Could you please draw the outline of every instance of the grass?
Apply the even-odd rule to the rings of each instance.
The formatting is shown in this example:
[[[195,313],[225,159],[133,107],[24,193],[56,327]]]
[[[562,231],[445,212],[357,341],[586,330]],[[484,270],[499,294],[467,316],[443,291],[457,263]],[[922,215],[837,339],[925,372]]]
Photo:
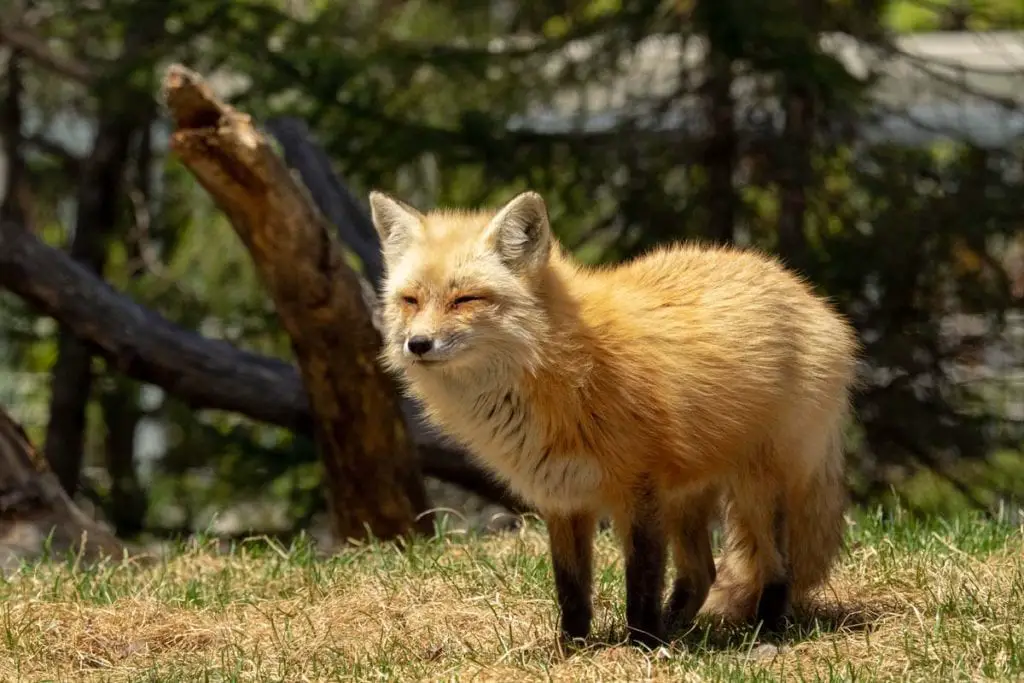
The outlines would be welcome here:
[[[1024,675],[1024,545],[1020,528],[971,516],[943,521],[861,514],[852,523],[848,550],[820,604],[770,644],[747,630],[696,628],[668,648],[649,655],[621,643],[624,621],[622,562],[609,534],[599,537],[595,595],[595,632],[592,645],[576,653],[561,653],[556,640],[557,619],[546,539],[539,524],[529,524],[519,531],[484,537],[443,534],[416,543],[404,553],[390,546],[372,544],[324,558],[302,540],[287,548],[256,540],[224,550],[197,538],[151,563],[129,560],[84,567],[71,558],[27,564],[0,584],[0,680],[278,680],[503,680],[629,680],[1020,680]]]

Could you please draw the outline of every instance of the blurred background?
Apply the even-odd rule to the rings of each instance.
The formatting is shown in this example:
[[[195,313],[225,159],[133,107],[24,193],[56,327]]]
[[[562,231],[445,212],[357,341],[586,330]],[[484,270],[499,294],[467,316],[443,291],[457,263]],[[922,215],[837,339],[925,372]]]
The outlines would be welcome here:
[[[169,124],[158,93],[166,65],[180,61],[205,76],[217,92],[260,124],[287,116],[301,121],[326,152],[341,183],[364,208],[368,188],[384,188],[419,206],[491,204],[529,187],[547,197],[555,231],[580,259],[592,263],[621,261],[669,239],[696,238],[757,246],[776,252],[828,294],[854,322],[866,347],[855,424],[849,432],[850,484],[858,504],[887,509],[896,502],[924,515],[953,515],[971,508],[1014,515],[1024,497],[1024,5],[1018,0],[662,0],[232,0],[5,0],[0,8],[0,193],[2,220],[67,253],[131,299],[184,327],[255,352],[292,361],[291,348],[244,247],[210,198],[168,149]],[[0,404],[23,425],[75,501],[127,539],[188,533],[292,532],[318,525],[326,508],[322,465],[310,438],[227,411],[195,410],[173,393],[123,374],[17,295],[11,267],[0,275]],[[433,476],[427,482],[432,501],[472,515],[496,509]]]

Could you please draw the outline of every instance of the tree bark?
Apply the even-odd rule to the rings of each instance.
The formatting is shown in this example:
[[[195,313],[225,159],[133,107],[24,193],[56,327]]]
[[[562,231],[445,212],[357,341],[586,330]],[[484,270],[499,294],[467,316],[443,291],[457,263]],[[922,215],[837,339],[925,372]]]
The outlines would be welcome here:
[[[817,107],[812,90],[805,83],[792,83],[785,90],[784,96],[786,116],[780,151],[780,199],[778,233],[778,251],[790,266],[801,271],[806,267],[807,243],[804,227],[807,202],[807,191],[812,179],[812,159],[816,113]]]
[[[71,257],[96,274],[101,275],[105,264],[107,235],[116,222],[122,191],[122,180],[128,159],[132,128],[122,117],[108,115],[101,120],[94,147],[80,174],[75,227],[70,247]],[[85,446],[86,409],[92,388],[92,356],[89,350],[71,331],[62,327],[58,334],[57,359],[52,371],[50,413],[44,450],[49,463],[65,490],[72,496],[77,489]]]
[[[104,438],[104,452],[111,486],[106,514],[119,538],[135,536],[142,531],[147,505],[146,495],[136,475],[134,457],[137,442],[136,435],[142,416],[138,403],[138,390],[134,383],[120,378],[111,378],[110,386],[100,389],[99,400],[105,429]]]
[[[249,117],[219,101],[198,74],[174,64],[165,75],[164,97],[175,123],[171,147],[228,216],[236,232],[248,250],[292,343],[314,415],[314,432],[321,454],[330,491],[328,498],[333,530],[338,539],[394,538],[429,528],[429,519],[417,516],[426,509],[426,496],[414,446],[401,415],[396,389],[376,361],[380,339],[362,299],[361,287],[328,223],[312,204],[264,136],[252,126]]]
[[[70,551],[91,557],[120,556],[126,549],[113,535],[81,511],[72,501],[48,467],[44,458],[35,451],[24,431],[4,409],[0,406],[0,565],[12,566],[23,559],[40,556],[48,545],[51,552],[61,554]]]
[[[713,44],[709,49],[706,77],[702,87],[706,110],[711,129],[702,154],[702,162],[707,174],[707,187],[704,194],[709,216],[706,235],[716,242],[729,244],[734,240],[737,198],[733,182],[738,146],[734,117],[735,108],[731,90],[733,81],[731,60],[728,56],[718,53]]]
[[[258,420],[305,432],[311,431],[311,416],[300,378],[294,367],[283,361],[243,351],[226,342],[206,338],[177,325],[123,295],[61,251],[48,246],[20,226],[10,221],[0,223],[0,285],[16,294],[45,315],[49,315],[86,342],[115,369],[128,376],[160,387],[194,407],[239,412]]]
[[[310,131],[303,120],[287,117],[268,120],[266,127],[281,144],[285,162],[299,173],[314,202],[326,218],[334,225],[342,242],[358,256],[368,279],[376,291],[380,290],[384,269],[378,234],[364,208],[333,172],[329,158],[324,150],[312,141]]]
[[[22,132],[23,115],[21,97],[23,86],[20,50],[12,49],[9,55],[7,66],[5,96],[0,109],[0,134],[4,138],[3,151],[6,158],[6,179],[3,200],[0,204],[0,220],[13,220],[19,222],[26,222],[28,213],[22,201],[25,182],[25,166],[22,151]]]

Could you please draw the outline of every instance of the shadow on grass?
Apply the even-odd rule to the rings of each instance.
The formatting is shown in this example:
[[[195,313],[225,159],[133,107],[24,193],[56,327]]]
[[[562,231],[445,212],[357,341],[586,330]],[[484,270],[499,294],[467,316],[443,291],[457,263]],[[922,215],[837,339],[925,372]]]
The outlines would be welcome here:
[[[881,601],[847,601],[842,603],[819,603],[798,608],[781,629],[773,632],[761,632],[756,625],[737,625],[718,622],[706,616],[699,617],[695,623],[669,634],[665,647],[693,652],[735,651],[740,652],[762,645],[772,645],[781,648],[820,638],[824,636],[870,632],[882,621],[896,612],[894,606]],[[567,656],[627,645],[625,629],[616,626],[606,631],[595,633],[583,644],[570,645],[562,644],[560,648]]]
[[[756,624],[743,626],[716,622],[706,617],[699,618],[697,622],[689,627],[670,635],[670,643],[676,647],[683,646],[688,649],[725,650],[745,649],[757,644],[767,644],[783,647],[829,635],[849,633],[871,632],[883,620],[895,612],[894,607],[881,600],[817,603],[797,608],[781,628],[771,632],[761,632]]]

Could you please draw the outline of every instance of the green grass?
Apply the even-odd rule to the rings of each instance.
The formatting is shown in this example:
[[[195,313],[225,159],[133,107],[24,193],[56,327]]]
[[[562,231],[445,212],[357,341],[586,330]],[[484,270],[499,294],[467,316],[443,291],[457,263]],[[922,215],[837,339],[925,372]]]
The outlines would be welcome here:
[[[129,560],[84,567],[71,558],[27,564],[0,584],[0,680],[288,680],[632,680],[1020,680],[1024,675],[1024,544],[1020,527],[973,517],[926,521],[898,514],[859,515],[852,521],[847,552],[816,608],[803,612],[781,638],[767,642],[745,629],[713,628],[703,623],[664,650],[649,655],[621,643],[624,621],[622,564],[610,534],[599,537],[594,638],[588,648],[571,654],[559,651],[550,565],[542,526],[530,524],[520,531],[484,537],[443,534],[416,543],[404,553],[387,545],[369,545],[322,558],[301,540],[288,548],[257,540],[222,551],[198,538],[154,562]]]

